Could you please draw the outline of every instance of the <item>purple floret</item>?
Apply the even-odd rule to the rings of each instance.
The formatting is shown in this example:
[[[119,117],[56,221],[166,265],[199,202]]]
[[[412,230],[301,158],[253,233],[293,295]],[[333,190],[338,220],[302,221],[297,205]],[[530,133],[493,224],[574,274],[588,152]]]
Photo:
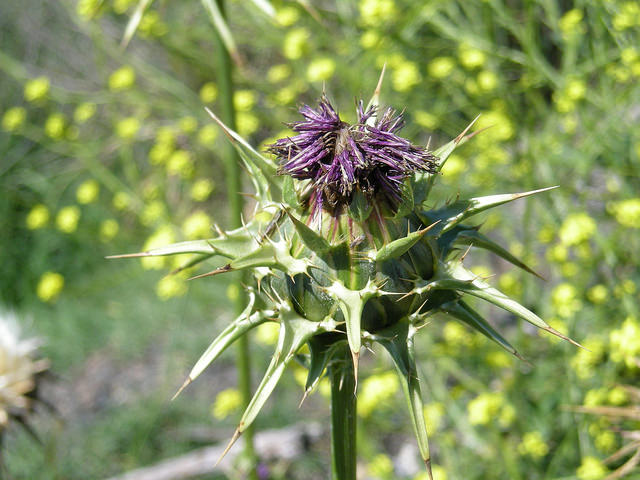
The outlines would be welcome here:
[[[280,172],[301,180],[311,179],[313,188],[310,201],[312,214],[319,213],[323,208],[338,216],[345,207],[349,205],[355,192],[360,191],[372,202],[382,199],[394,211],[402,200],[402,187],[405,179],[416,171],[435,173],[438,159],[424,148],[415,145],[396,134],[404,125],[402,114],[397,114],[390,107],[372,121],[377,112],[374,106],[365,110],[361,100],[357,107],[358,123],[353,125],[343,122],[324,95],[315,110],[307,105],[302,106],[299,111],[305,119],[289,125],[298,135],[280,139],[268,147],[268,151],[276,155],[280,164]]]

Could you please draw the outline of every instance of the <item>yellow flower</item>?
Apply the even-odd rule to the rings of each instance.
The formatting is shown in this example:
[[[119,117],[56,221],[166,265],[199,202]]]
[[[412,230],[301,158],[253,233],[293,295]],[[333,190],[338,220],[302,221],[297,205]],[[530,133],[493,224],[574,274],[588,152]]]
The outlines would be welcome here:
[[[216,85],[212,82],[207,82],[201,87],[199,95],[201,100],[205,103],[213,103],[216,99],[218,94],[218,90]]]
[[[142,17],[138,29],[142,36],[151,36],[160,37],[166,34],[168,30],[167,26],[161,19],[157,11],[153,10],[147,11]]]
[[[118,14],[124,14],[135,2],[136,4],[136,0],[113,0],[113,4],[112,2],[114,12]]]
[[[102,0],[79,0],[76,7],[76,11],[79,16],[85,20],[90,20],[98,16],[102,12],[100,12],[102,5]]]
[[[64,207],[59,211],[56,217],[56,225],[59,230],[65,233],[69,234],[74,232],[77,228],[78,223],[80,216],[80,210],[77,206],[73,205]]]
[[[452,179],[454,179],[464,171],[465,167],[465,161],[461,156],[454,153],[447,158],[446,162],[442,168],[441,172],[444,177],[449,177]]]
[[[499,413],[504,404],[504,400],[502,395],[498,393],[482,393],[468,403],[467,408],[470,423],[473,425],[488,425]]]
[[[141,126],[140,122],[137,118],[133,117],[129,117],[121,120],[117,122],[116,127],[116,134],[123,139],[130,140],[134,138],[138,132]]]
[[[601,461],[596,458],[591,456],[587,456],[582,459],[582,463],[576,472],[577,475],[580,480],[600,480],[604,478],[607,473],[607,469]]]
[[[74,121],[80,124],[85,122],[92,118],[96,111],[96,104],[92,103],[85,102],[78,105],[74,112]]]
[[[55,113],[50,115],[47,119],[45,123],[44,130],[46,135],[53,139],[60,139],[64,134],[65,129],[66,125],[66,120],[64,116],[60,113]]]
[[[385,23],[392,23],[396,16],[396,9],[393,0],[361,0],[359,6],[360,16],[361,20],[364,25],[374,27],[379,26]]]
[[[110,241],[112,239],[117,235],[119,230],[119,226],[118,222],[114,219],[107,219],[100,223],[99,237],[101,241],[106,242]]]
[[[460,62],[463,66],[468,69],[472,69],[480,67],[486,62],[486,55],[480,50],[469,46],[461,43],[458,54]]]
[[[585,213],[573,213],[565,219],[560,228],[560,241],[567,246],[577,245],[590,239],[596,231],[596,224],[595,220]]]
[[[213,124],[207,124],[200,129],[198,133],[198,143],[203,146],[210,147],[214,145],[218,135],[218,128]]]
[[[595,371],[595,366],[603,359],[605,352],[605,343],[601,338],[592,337],[585,339],[582,343],[586,349],[578,349],[571,361],[571,366],[575,371],[577,376],[582,379],[586,379],[592,377]]]
[[[456,347],[467,347],[471,345],[473,341],[471,334],[459,323],[455,321],[449,321],[444,324],[443,333],[444,339],[447,344]]]
[[[559,21],[559,27],[564,37],[569,37],[574,35],[583,31],[582,20],[584,15],[582,11],[578,9],[571,9],[564,14]]]
[[[257,327],[255,331],[255,337],[256,341],[264,345],[269,346],[275,345],[278,339],[279,335],[279,324],[275,322],[265,322]]]
[[[609,295],[609,293],[605,285],[597,284],[589,289],[587,292],[587,297],[592,303],[596,304],[600,304],[605,303]]]
[[[275,17],[276,21],[279,25],[284,27],[288,27],[296,23],[299,18],[299,13],[298,9],[292,6],[284,6],[284,7],[277,9]]]
[[[423,409],[423,413],[427,430],[430,436],[433,434],[442,427],[445,411],[444,405],[439,402],[433,402],[425,405]]]
[[[581,100],[585,96],[587,88],[585,82],[579,79],[572,79],[567,83],[566,90],[566,94],[569,99],[573,101]]]
[[[185,150],[176,150],[168,159],[166,167],[169,174],[174,175],[179,175],[183,178],[187,179],[193,174],[194,170],[193,161],[189,152]]]
[[[25,84],[24,93],[24,98],[29,102],[37,102],[42,100],[46,98],[50,90],[50,80],[46,77],[42,76],[29,81]]]
[[[196,119],[192,116],[186,116],[181,118],[178,122],[179,128],[185,133],[193,133],[198,127],[198,123]]]
[[[552,304],[558,315],[562,317],[566,318],[571,316],[582,308],[582,302],[577,297],[577,289],[572,284],[566,283],[561,283],[554,288],[552,292]]]
[[[413,62],[405,60],[396,65],[393,69],[392,74],[392,81],[393,87],[396,91],[403,92],[408,91],[420,83],[421,77],[419,69],[417,64]]]
[[[491,127],[481,135],[478,138],[490,143],[497,142],[510,140],[514,135],[515,131],[512,120],[501,110],[492,110],[482,114],[476,123],[476,129],[479,130],[484,128]]]
[[[170,275],[162,278],[156,285],[156,295],[162,300],[167,300],[174,297],[178,297],[184,295],[187,290],[184,280],[175,275]]]
[[[154,233],[147,239],[143,247],[143,251],[147,251],[156,248],[168,245],[175,242],[175,234],[172,226],[165,224],[156,229]],[[144,269],[161,269],[165,265],[166,257],[142,257],[141,262]],[[167,288],[173,285],[171,284],[167,284],[162,287]],[[169,277],[173,278],[174,276]]]
[[[227,417],[231,414],[234,413],[240,409],[242,405],[242,396],[239,390],[233,389],[226,389],[219,392],[212,407],[212,414],[216,419],[221,420]]]
[[[615,30],[622,31],[635,26],[640,25],[640,6],[634,0],[623,3],[618,13],[613,18],[612,23]]]
[[[151,202],[144,207],[142,211],[140,216],[140,220],[143,225],[148,226],[152,225],[160,220],[165,216],[166,212],[166,208],[164,203],[159,200]]]
[[[21,128],[25,121],[26,117],[26,110],[22,107],[12,107],[5,112],[2,119],[2,128],[6,131],[11,132],[16,131]]]
[[[617,222],[626,227],[633,228],[640,228],[640,198],[633,198],[614,203],[611,209],[612,210]]]
[[[64,286],[64,277],[59,273],[48,271],[41,276],[37,286],[37,295],[43,302],[52,302],[56,300]]]
[[[254,106],[256,102],[256,96],[254,91],[248,90],[239,90],[234,93],[233,102],[236,109],[241,112],[247,112],[251,110]]]
[[[490,352],[486,355],[485,359],[488,365],[492,367],[499,368],[506,368],[512,366],[512,361],[511,357],[501,350],[495,350]]]
[[[48,208],[42,204],[38,204],[33,207],[28,214],[26,218],[26,224],[27,228],[31,230],[35,230],[44,227],[48,223],[50,216]]]
[[[612,452],[616,446],[616,437],[612,431],[608,430],[598,434],[594,439],[594,443],[597,449],[603,452],[608,453]]]
[[[364,32],[360,39],[360,44],[363,48],[368,49],[372,49],[376,47],[380,44],[381,39],[379,33],[375,30],[371,29]]]
[[[131,204],[131,198],[129,194],[125,192],[120,191],[115,194],[113,198],[112,203],[115,208],[119,210],[124,210],[128,208]]]
[[[547,251],[546,256],[548,260],[552,262],[559,263],[566,261],[568,257],[568,251],[567,247],[560,243],[550,247]]]
[[[211,230],[212,222],[210,217],[205,213],[201,211],[196,211],[185,220],[182,227],[182,231],[187,239],[194,239],[210,237],[211,235]]]
[[[315,82],[322,81],[330,79],[333,75],[335,71],[336,65],[334,61],[330,58],[326,57],[322,57],[313,60],[308,66],[306,75],[309,82]]]
[[[174,146],[172,143],[158,142],[153,146],[149,152],[149,160],[152,165],[159,165],[165,163],[169,159],[171,155],[174,151]]]
[[[88,204],[93,202],[97,199],[99,192],[99,185],[97,181],[93,179],[91,179],[84,182],[77,188],[76,192],[76,196],[78,203],[83,204]]]
[[[455,63],[453,59],[449,57],[437,57],[431,61],[428,67],[428,71],[430,75],[434,78],[438,79],[442,79],[450,75],[453,71],[455,67]]]
[[[251,113],[245,112],[237,112],[237,122],[238,132],[245,137],[250,135],[257,131],[260,125],[259,120],[256,116]]]
[[[532,432],[529,432],[524,435],[522,441],[518,446],[518,450],[521,455],[529,456],[535,459],[543,457],[548,453],[549,449],[547,445],[544,441],[541,434],[536,431]]]
[[[615,362],[624,362],[628,368],[634,368],[636,365],[636,359],[640,354],[640,326],[634,317],[629,316],[625,320],[620,328],[610,332],[610,343],[611,347],[610,354],[611,359]]]
[[[199,202],[205,201],[209,197],[213,190],[215,186],[214,182],[209,179],[203,178],[195,181],[192,186],[190,190],[190,195],[193,200]]]
[[[492,71],[487,70],[483,70],[478,74],[477,81],[478,86],[482,91],[487,92],[493,91],[497,87],[498,83],[498,78],[496,74]]]
[[[292,30],[285,36],[283,46],[283,53],[285,57],[291,60],[295,60],[301,58],[306,51],[310,33],[305,28],[297,28]]]
[[[434,129],[438,126],[439,122],[438,118],[434,114],[420,110],[419,110],[414,113],[414,119],[417,124],[425,128],[430,129]]]
[[[120,68],[115,71],[109,76],[108,83],[109,89],[113,91],[121,91],[126,90],[130,88],[135,84],[136,76],[134,69],[130,66],[127,65]]]
[[[608,403],[612,405],[619,406],[624,404],[629,401],[629,396],[627,391],[623,388],[619,386],[616,386],[609,391],[608,396]]]
[[[280,65],[275,65],[270,68],[267,73],[267,80],[271,83],[277,83],[282,81],[288,78],[291,74],[291,67],[287,64],[278,64]]]
[[[378,407],[384,405],[389,399],[393,397],[400,387],[397,375],[393,372],[387,372],[370,376],[362,382],[362,387],[358,395],[358,414],[366,418]]]
[[[370,462],[367,467],[368,473],[375,478],[389,478],[393,473],[393,469],[394,469],[392,460],[386,455],[382,454],[378,454]]]

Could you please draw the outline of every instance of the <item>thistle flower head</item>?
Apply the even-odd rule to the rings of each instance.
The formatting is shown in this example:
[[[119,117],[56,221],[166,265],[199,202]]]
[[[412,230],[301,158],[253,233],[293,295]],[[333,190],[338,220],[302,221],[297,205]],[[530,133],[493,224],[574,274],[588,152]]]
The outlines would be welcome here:
[[[413,144],[396,134],[404,126],[403,116],[389,107],[379,116],[375,104],[365,108],[362,99],[357,104],[357,123],[350,125],[342,120],[324,94],[315,110],[306,104],[298,110],[305,120],[288,124],[298,135],[281,139],[269,146],[268,150],[279,158],[279,171],[300,180],[312,180],[311,211],[317,213],[324,209],[337,216],[349,205],[355,192],[360,190],[371,203],[383,202],[394,211],[402,200],[403,181],[416,171],[435,173],[437,158],[425,148]]]
[[[23,418],[32,409],[33,394],[35,390],[37,374],[46,369],[48,365],[47,361],[33,359],[33,355],[39,344],[38,340],[33,338],[25,339],[21,338],[17,320],[14,314],[0,312],[0,433],[7,427],[12,417]]]

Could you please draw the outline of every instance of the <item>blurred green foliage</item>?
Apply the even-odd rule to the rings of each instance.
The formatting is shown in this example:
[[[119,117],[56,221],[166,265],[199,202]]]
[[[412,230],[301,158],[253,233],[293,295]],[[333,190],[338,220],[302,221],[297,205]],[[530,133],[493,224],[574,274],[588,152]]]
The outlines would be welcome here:
[[[637,381],[640,352],[639,282],[640,278],[640,9],[636,1],[456,1],[329,0],[318,2],[274,1],[273,19],[251,2],[229,2],[229,26],[242,62],[236,72],[238,131],[259,146],[284,133],[297,104],[315,102],[324,88],[347,120],[354,120],[353,99],[369,95],[384,64],[387,68],[383,102],[407,112],[406,137],[436,146],[456,135],[480,113],[475,129],[489,128],[448,160],[435,195],[443,202],[461,193],[476,195],[560,185],[560,189],[485,218],[485,231],[506,243],[547,279],[546,283],[472,251],[468,258],[475,270],[590,349],[586,352],[536,335],[495,310],[490,315],[532,365],[509,358],[462,326],[433,319],[418,348],[439,479],[598,478],[607,470],[601,461],[620,444],[607,422],[570,411],[566,406],[620,404],[608,394],[617,384]],[[185,362],[166,375],[176,380],[204,346],[198,334],[182,336],[183,330],[209,325],[210,304],[224,305],[224,283],[187,288],[186,273],[170,277],[142,273],[136,265],[105,265],[102,256],[207,235],[214,222],[226,225],[223,137],[202,108],[216,109],[218,98],[212,25],[200,1],[151,1],[127,49],[119,45],[138,2],[131,0],[64,0],[44,3],[31,0],[0,5],[0,128],[0,301],[34,313],[34,329],[45,335],[54,365],[68,376],[96,351],[107,347],[124,363],[170,332],[184,343]],[[73,442],[60,461],[45,452],[33,458],[28,452],[38,448],[20,436],[8,444],[8,463],[17,478],[39,478],[35,472],[49,469],[51,478],[96,478],[188,449],[188,441],[171,447],[165,424],[180,416],[181,406],[167,408],[161,400],[174,385],[101,414],[94,424],[77,425],[65,432],[47,429],[45,443]],[[371,477],[399,478],[390,459],[410,434],[388,366],[377,356],[368,359],[373,376],[361,384],[361,449]],[[291,421],[290,407],[301,392],[293,379],[284,387],[290,406],[274,405],[265,425],[276,426]],[[233,394],[226,393],[214,409],[218,418],[233,413]],[[80,461],[85,448],[117,465],[101,470],[100,463]],[[147,258],[141,266],[165,271],[182,265]],[[310,417],[326,418],[326,407],[318,400]],[[169,330],[167,307],[184,321]],[[133,440],[140,421],[154,432]],[[259,341],[274,341],[270,332],[261,331]]]

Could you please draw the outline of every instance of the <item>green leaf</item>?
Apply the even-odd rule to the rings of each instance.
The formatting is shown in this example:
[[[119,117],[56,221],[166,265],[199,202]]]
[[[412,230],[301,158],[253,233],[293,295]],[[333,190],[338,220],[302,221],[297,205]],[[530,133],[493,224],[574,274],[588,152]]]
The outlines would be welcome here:
[[[290,245],[284,240],[275,242],[265,238],[264,243],[248,254],[238,258],[229,263],[229,267],[234,270],[238,270],[249,269],[257,267],[273,267],[282,271],[291,276],[301,273],[305,273],[310,265],[309,259],[296,259],[290,253]]]
[[[430,226],[410,233],[406,236],[395,240],[386,244],[374,253],[371,257],[374,261],[382,262],[398,258],[404,254],[420,240],[435,224]]]
[[[255,294],[250,291],[248,304],[243,312],[220,333],[203,354],[194,366],[183,384],[173,398],[175,398],[213,362],[217,358],[236,340],[250,330],[265,322],[273,312],[264,312],[260,311],[251,313],[255,303]]]
[[[296,353],[322,326],[318,323],[286,314],[281,317],[279,338],[274,354],[265,374],[252,399],[242,417],[237,431],[242,432],[253,422],[266,401],[271,394],[282,375],[286,367]]]
[[[499,332],[498,332],[479,314],[463,301],[459,301],[450,303],[443,306],[442,310],[446,313],[460,320],[484,335],[518,358],[523,359],[522,357]]]
[[[310,353],[310,363],[308,369],[308,374],[305,389],[305,396],[316,387],[322,376],[337,347],[344,341],[344,334],[334,333],[327,333],[320,335],[316,335],[310,338],[308,342]]]
[[[298,197],[296,192],[293,178],[289,175],[285,175],[283,179],[283,183],[282,190],[283,190],[282,197],[283,202],[290,208],[297,209],[299,205]]]
[[[466,229],[459,232],[456,237],[455,243],[459,243],[465,245],[470,245],[490,251],[516,266],[542,279],[542,277],[520,260],[508,251],[475,229]]]
[[[133,13],[127,24],[121,43],[121,48],[126,48],[133,37],[137,29],[146,10],[150,7],[154,0],[139,0]]]
[[[365,222],[369,217],[373,209],[373,205],[367,200],[365,195],[361,191],[357,190],[354,194],[351,202],[347,210],[347,214],[355,221],[359,223]]]
[[[412,423],[422,458],[425,464],[429,478],[432,478],[430,454],[426,426],[424,418],[422,397],[419,378],[414,355],[414,337],[416,330],[405,318],[393,325],[375,334],[374,339],[386,349],[390,355],[398,372],[409,409]]]
[[[441,209],[420,212],[420,216],[426,223],[430,223],[440,220],[441,222],[432,234],[436,235],[445,233],[453,228],[468,218],[491,208],[525,197],[557,188],[556,186],[521,193],[507,194],[503,194],[480,197],[457,201]]]
[[[331,250],[331,244],[322,236],[295,217],[290,211],[286,210],[287,214],[291,220],[300,238],[306,247],[318,255],[321,256]]]
[[[467,270],[458,262],[457,266],[451,269],[452,279],[447,282],[449,287],[485,300],[510,312],[535,326],[561,338],[577,346],[581,345],[551,327],[539,317],[513,299],[496,289],[492,287],[477,276]]]

